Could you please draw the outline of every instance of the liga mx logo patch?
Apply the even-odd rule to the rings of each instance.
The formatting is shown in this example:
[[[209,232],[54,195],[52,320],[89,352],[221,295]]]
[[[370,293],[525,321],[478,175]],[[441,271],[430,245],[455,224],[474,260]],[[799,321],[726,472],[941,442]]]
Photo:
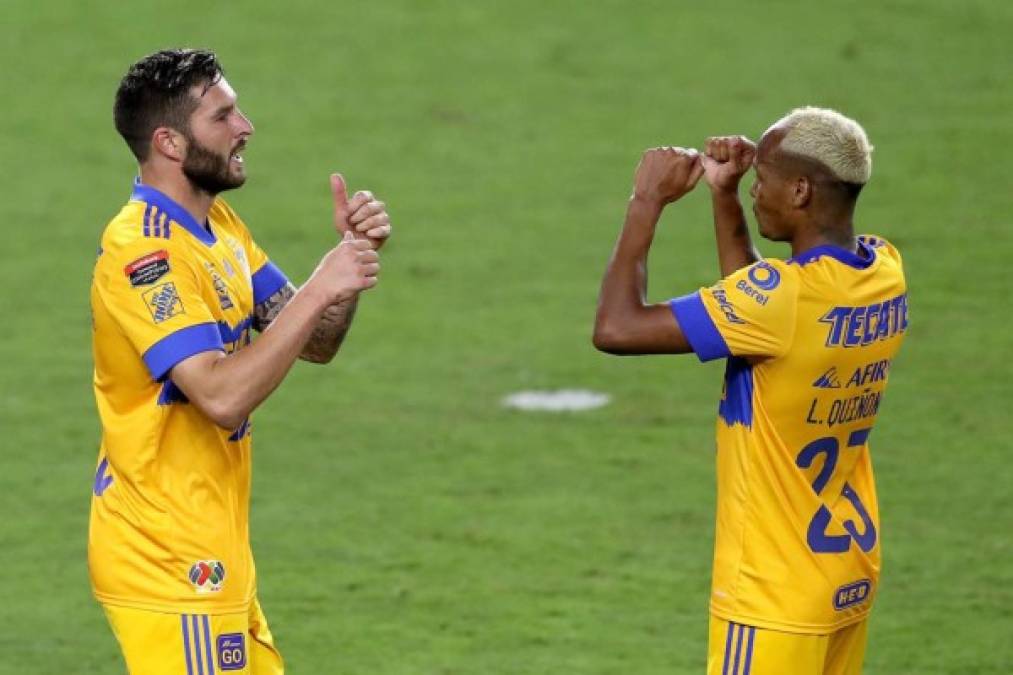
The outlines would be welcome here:
[[[225,577],[225,570],[224,566],[220,561],[214,560],[196,561],[190,569],[188,577],[198,593],[216,592],[221,590]]]
[[[244,668],[246,664],[245,635],[241,633],[232,633],[228,634],[219,635],[216,641],[218,663],[220,671],[240,670]]]

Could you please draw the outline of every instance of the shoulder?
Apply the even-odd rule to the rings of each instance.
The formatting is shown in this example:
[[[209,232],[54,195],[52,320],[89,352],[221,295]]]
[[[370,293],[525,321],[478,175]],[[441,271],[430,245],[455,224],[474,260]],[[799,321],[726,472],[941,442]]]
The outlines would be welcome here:
[[[793,302],[797,296],[798,284],[798,268],[787,262],[776,258],[764,258],[731,274],[724,280],[724,284],[729,292],[736,291],[752,298],[764,306],[769,302]]]
[[[179,260],[188,256],[188,250],[178,236],[172,236],[172,228],[168,219],[160,219],[149,204],[139,201],[129,201],[106,226],[101,239],[100,254],[96,263],[96,271],[108,273],[117,271],[129,275],[132,268],[142,268],[153,261],[170,259]]]
[[[858,241],[876,252],[874,253],[879,257],[894,261],[899,264],[903,262],[899,250],[891,243],[881,236],[868,234],[858,235]]]
[[[236,211],[221,197],[217,197],[213,203],[209,212],[209,218],[216,224],[227,229],[235,234],[243,236],[249,236],[246,226]]]

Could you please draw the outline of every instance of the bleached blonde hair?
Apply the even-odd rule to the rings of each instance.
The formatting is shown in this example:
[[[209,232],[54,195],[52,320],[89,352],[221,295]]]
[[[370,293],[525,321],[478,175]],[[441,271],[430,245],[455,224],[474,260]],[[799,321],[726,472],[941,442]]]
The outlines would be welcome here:
[[[826,166],[838,180],[850,183],[865,184],[871,176],[872,164],[871,154],[873,149],[862,126],[855,121],[834,110],[814,107],[795,108],[776,125],[788,129],[779,146],[781,150],[817,161]]]

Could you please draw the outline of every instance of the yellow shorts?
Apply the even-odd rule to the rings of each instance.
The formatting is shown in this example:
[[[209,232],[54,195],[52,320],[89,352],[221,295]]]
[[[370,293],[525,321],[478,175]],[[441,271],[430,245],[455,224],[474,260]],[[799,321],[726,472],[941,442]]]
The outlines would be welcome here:
[[[258,602],[254,600],[247,613],[218,615],[162,613],[110,605],[102,605],[124,655],[128,672],[134,675],[281,675],[284,671],[282,659],[275,646],[265,618]]]
[[[795,634],[753,627],[730,622],[711,616],[710,621],[707,675],[857,675],[861,673],[867,639],[867,619],[826,635]]]

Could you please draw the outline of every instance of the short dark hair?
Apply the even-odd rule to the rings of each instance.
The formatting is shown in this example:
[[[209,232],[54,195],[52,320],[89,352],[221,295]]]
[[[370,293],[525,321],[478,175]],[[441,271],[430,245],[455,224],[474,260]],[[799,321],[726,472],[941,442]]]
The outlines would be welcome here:
[[[116,93],[114,107],[114,119],[115,127],[139,161],[147,160],[152,133],[160,126],[168,126],[184,133],[189,132],[189,117],[200,102],[190,95],[191,88],[197,85],[209,87],[222,78],[224,71],[213,51],[194,49],[167,49],[150,54],[133,64],[121,81]]]

